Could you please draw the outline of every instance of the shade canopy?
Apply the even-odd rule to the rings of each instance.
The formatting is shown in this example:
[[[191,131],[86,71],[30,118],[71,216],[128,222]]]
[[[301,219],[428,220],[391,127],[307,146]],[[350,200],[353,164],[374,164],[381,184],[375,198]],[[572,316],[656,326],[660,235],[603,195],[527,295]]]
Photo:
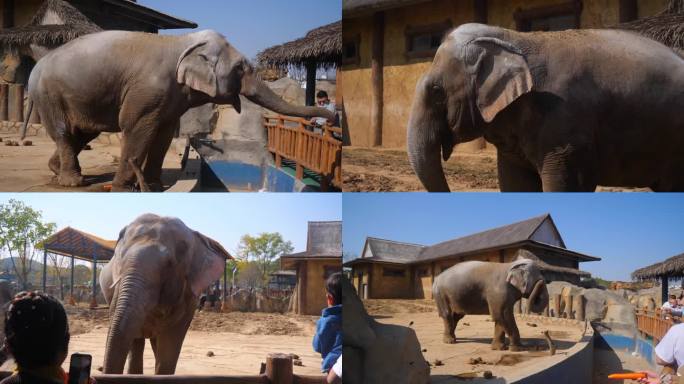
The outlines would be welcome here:
[[[663,278],[672,279],[680,279],[684,277],[684,253],[668,258],[664,261],[657,263],[635,270],[632,274],[632,279],[645,280],[655,280]]]
[[[49,252],[67,256],[71,256],[81,260],[101,262],[108,262],[113,257],[116,241],[103,239],[94,235],[74,229],[75,228],[67,227],[49,237],[43,244],[43,248]]]

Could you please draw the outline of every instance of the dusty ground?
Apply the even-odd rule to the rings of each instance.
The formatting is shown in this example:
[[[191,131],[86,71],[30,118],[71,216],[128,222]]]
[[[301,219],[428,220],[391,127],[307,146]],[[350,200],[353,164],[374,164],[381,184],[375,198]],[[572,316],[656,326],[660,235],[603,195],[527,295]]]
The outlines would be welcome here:
[[[422,185],[409,164],[405,149],[378,149],[345,147],[342,154],[343,172],[343,192],[378,192],[425,191]],[[457,148],[449,160],[444,165],[444,170],[447,181],[452,191],[499,191],[495,149],[488,149],[475,153],[459,152]],[[649,191],[649,189],[639,188],[605,187],[599,186],[596,191],[605,192],[636,191]]]
[[[440,384],[449,383],[461,383],[465,378],[478,377],[467,382],[474,383],[479,382],[485,370],[491,371],[495,377],[504,377],[519,374],[524,371],[533,372],[550,360],[546,343],[541,335],[541,330],[548,330],[558,348],[556,355],[563,355],[580,339],[584,328],[558,324],[538,324],[518,319],[517,323],[524,343],[530,347],[528,351],[519,352],[499,351],[491,351],[490,346],[494,324],[489,320],[489,316],[477,315],[467,315],[459,322],[456,332],[458,343],[453,345],[442,343],[443,324],[434,309],[434,304],[427,300],[367,300],[363,302],[369,311],[379,322],[407,326],[412,323],[411,327],[415,330],[420,342],[424,357],[431,365],[431,382]],[[481,362],[470,361],[479,358]]]
[[[31,136],[26,138],[34,144],[30,146],[5,146],[7,140],[18,140],[18,135],[2,133],[0,137],[4,140],[0,145],[0,191],[7,192],[100,192],[104,191],[103,184],[111,184],[118,165],[121,149],[119,145],[103,144],[95,140],[90,143],[92,150],[85,150],[79,155],[79,159],[87,185],[82,187],[70,188],[60,186],[56,183],[54,175],[49,169],[47,164],[55,149],[55,144],[49,137]],[[173,144],[164,161],[164,182],[170,184],[180,170],[180,158]]]
[[[321,356],[313,351],[311,343],[314,334],[317,317],[309,316],[237,312],[227,313],[203,312],[196,314],[184,342],[176,373],[181,374],[198,374],[255,375],[259,373],[260,365],[269,353],[279,352],[299,355],[303,365],[293,367],[296,374],[315,375],[320,374]],[[77,352],[87,353],[93,355],[93,372],[102,365],[108,326],[108,310],[104,309],[93,311],[68,307],[71,334],[70,353]],[[154,358],[148,341],[146,348],[144,362],[145,374],[154,373]],[[206,355],[211,351],[213,356]]]

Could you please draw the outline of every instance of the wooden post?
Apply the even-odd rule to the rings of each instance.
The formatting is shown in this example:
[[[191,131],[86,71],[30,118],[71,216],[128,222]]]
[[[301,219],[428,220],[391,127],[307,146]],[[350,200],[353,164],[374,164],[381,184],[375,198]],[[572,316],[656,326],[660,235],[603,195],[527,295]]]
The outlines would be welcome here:
[[[561,317],[560,310],[560,306],[561,296],[560,294],[556,294],[554,295],[553,296],[553,316],[556,317]]]
[[[638,19],[638,7],[637,0],[619,0],[619,19],[620,23],[628,22],[634,20]]]
[[[23,122],[24,100],[24,86],[21,84],[10,84],[10,99],[9,101],[11,108],[9,108],[10,112],[11,112],[9,117],[10,121],[17,122]]]
[[[384,62],[384,47],[385,21],[384,12],[376,12],[373,17],[372,53],[371,62],[371,81],[372,85],[371,116],[371,146],[377,147],[382,145],[383,112],[384,100],[384,82],[383,78]]]
[[[309,309],[306,301],[307,299],[307,289],[306,285],[307,279],[307,263],[304,261],[300,261],[298,266],[297,283],[299,290],[298,295],[299,301],[298,310],[298,314],[309,314],[308,311]]]
[[[292,384],[294,379],[293,374],[293,364],[291,355],[288,355],[280,353],[272,353],[267,357],[265,374],[270,384]]]
[[[307,106],[315,106],[316,82],[316,76],[317,66],[315,61],[311,60],[306,62],[305,66],[306,70],[306,94],[305,101]]]
[[[96,293],[97,285],[96,287],[97,275],[97,258],[98,257],[94,256],[92,265],[93,269],[92,274],[92,297],[90,307],[92,308],[96,308],[97,306]]]
[[[44,249],[43,265],[42,278],[42,290],[45,294],[47,292],[46,289],[47,268],[47,256],[48,252],[47,249]]]
[[[9,84],[0,84],[0,121],[8,121],[9,116],[8,113],[8,106],[9,88]]]
[[[661,278],[661,296],[662,300],[661,305],[668,301],[668,295],[669,291],[668,286],[668,281],[667,277],[663,276]]]
[[[575,314],[574,318],[578,320],[583,321],[585,320],[585,300],[584,295],[580,294],[579,294],[574,297],[574,301],[573,306]]]
[[[224,272],[223,291],[222,300],[225,304],[225,300],[227,296],[227,262],[224,262]]]
[[[76,304],[74,296],[74,263],[75,259],[73,255],[71,255],[71,263],[70,284],[70,302],[71,306]]]

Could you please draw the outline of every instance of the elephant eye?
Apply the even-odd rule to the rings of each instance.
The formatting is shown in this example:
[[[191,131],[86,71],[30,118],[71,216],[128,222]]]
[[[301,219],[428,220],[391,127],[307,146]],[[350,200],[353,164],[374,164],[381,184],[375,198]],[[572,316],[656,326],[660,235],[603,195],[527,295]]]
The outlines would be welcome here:
[[[445,104],[446,102],[446,95],[445,91],[442,86],[436,85],[431,85],[429,91],[431,95],[431,99],[432,99],[434,103],[441,105]]]

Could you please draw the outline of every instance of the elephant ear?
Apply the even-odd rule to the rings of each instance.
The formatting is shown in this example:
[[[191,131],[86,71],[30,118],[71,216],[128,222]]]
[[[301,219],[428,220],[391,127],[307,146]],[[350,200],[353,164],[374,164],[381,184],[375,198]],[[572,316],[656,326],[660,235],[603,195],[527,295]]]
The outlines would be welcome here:
[[[529,287],[527,275],[527,269],[531,261],[527,260],[518,259],[512,263],[509,269],[507,274],[506,281],[512,285],[522,293],[520,294],[525,294]]]
[[[197,296],[207,287],[213,282],[219,279],[223,272],[226,264],[226,259],[232,259],[232,257],[219,243],[212,239],[195,231],[195,235],[197,243],[194,248],[195,253],[192,257],[192,264],[190,267],[190,273],[188,278],[193,294]]]
[[[470,43],[482,48],[475,64],[475,74],[476,104],[485,122],[491,122],[497,114],[522,95],[531,91],[533,86],[533,82],[529,67],[521,50],[511,44],[496,38],[488,37],[481,37],[475,39]]]
[[[212,97],[216,97],[218,90],[218,86],[216,72],[216,66],[217,58],[208,53],[205,48],[209,44],[205,41],[194,44],[186,49],[181,55],[178,61],[176,73],[178,83],[186,85],[194,90],[204,93]]]

